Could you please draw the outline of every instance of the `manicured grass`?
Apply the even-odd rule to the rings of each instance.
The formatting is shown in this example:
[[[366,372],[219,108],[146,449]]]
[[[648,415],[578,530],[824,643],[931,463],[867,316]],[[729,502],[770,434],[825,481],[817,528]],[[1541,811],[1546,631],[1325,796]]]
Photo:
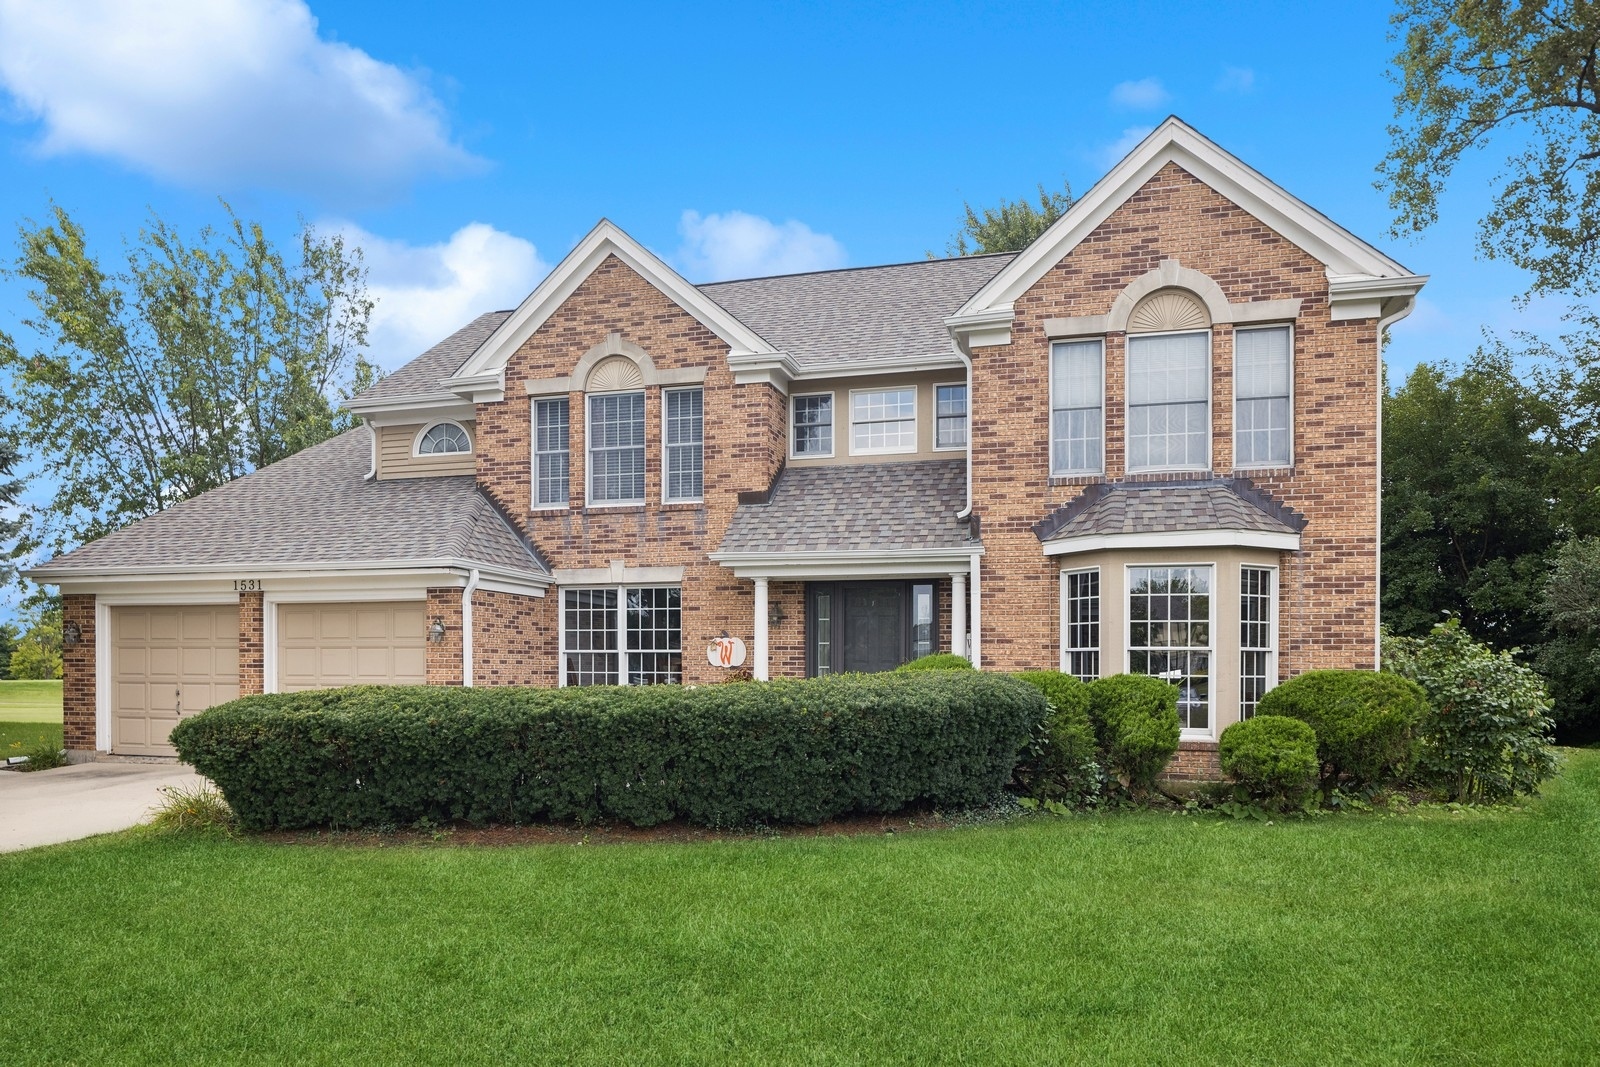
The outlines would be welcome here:
[[[933,833],[668,844],[502,848],[322,847],[138,832],[0,858],[0,919],[27,939],[0,968],[0,1045],[8,1062],[586,1063],[1589,1063],[1600,1041],[1600,752],[1571,752],[1566,776],[1524,812],[1332,817],[1267,825],[1168,815],[1051,819]]]
[[[62,743],[63,729],[60,722],[23,723],[0,721],[0,758],[23,754],[24,750],[43,742],[51,742],[59,747]]]
[[[43,722],[60,724],[62,720],[62,682],[58,680],[0,680],[0,725],[9,722],[38,723]]]

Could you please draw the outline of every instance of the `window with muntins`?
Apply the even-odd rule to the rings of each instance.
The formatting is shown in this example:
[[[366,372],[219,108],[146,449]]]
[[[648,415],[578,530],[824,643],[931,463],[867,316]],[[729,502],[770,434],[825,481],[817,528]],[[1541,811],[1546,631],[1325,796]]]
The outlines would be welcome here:
[[[828,457],[833,455],[833,394],[798,395],[792,398],[792,453],[796,458]]]
[[[1235,331],[1234,338],[1235,406],[1235,466],[1287,466],[1291,461],[1291,419],[1292,334],[1288,326]]]
[[[1128,567],[1128,660],[1130,673],[1150,675],[1170,681],[1179,688],[1178,710],[1182,729],[1201,733],[1211,729],[1210,702],[1210,623],[1212,568],[1208,566],[1190,567]]]
[[[643,503],[645,496],[645,393],[635,393],[592,396],[588,397],[589,487],[588,498],[590,503]]]
[[[916,387],[906,387],[886,390],[859,391],[851,394],[852,453],[891,453],[914,452],[916,448]]]
[[[674,684],[682,681],[681,618],[681,588],[673,587],[632,587],[570,588],[563,591],[562,664],[564,685],[629,685]]]
[[[1101,472],[1103,460],[1103,396],[1102,385],[1103,341],[1090,341],[1057,343],[1052,346],[1051,389],[1052,424],[1051,437],[1051,468],[1053,474],[1063,475]]]
[[[704,425],[702,388],[668,390],[665,394],[666,499],[670,502],[699,501],[703,495],[703,437]]]
[[[466,453],[471,452],[471,443],[466,431],[458,424],[451,422],[437,424],[427,430],[418,444],[417,451],[419,455]]]
[[[936,386],[936,410],[935,447],[939,449],[952,449],[963,448],[967,445],[968,416],[967,387],[964,383]]]
[[[558,398],[535,400],[534,405],[535,437],[534,460],[535,504],[541,507],[568,504],[570,491],[569,399],[562,397]]]
[[[1064,620],[1064,671],[1087,683],[1100,677],[1100,634],[1099,571],[1095,569],[1063,572]]]
[[[1241,571],[1240,694],[1241,718],[1249,718],[1254,714],[1262,697],[1271,686],[1274,672],[1275,622],[1273,615],[1273,586],[1274,572],[1269,568],[1243,567]]]
[[[1209,332],[1128,337],[1127,363],[1128,397],[1127,459],[1128,470],[1203,469],[1209,464]]]

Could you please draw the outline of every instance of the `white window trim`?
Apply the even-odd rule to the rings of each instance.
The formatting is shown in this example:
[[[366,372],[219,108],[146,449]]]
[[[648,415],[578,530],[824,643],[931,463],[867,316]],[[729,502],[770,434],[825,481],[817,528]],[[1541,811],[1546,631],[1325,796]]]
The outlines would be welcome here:
[[[567,511],[571,509],[571,444],[570,433],[571,411],[570,398],[558,394],[531,397],[530,406],[530,427],[531,431],[530,452],[530,511]],[[538,432],[538,407],[540,403],[568,398],[568,431],[567,435],[568,477],[568,499],[564,502],[538,503],[539,467]]]
[[[1207,568],[1211,574],[1211,592],[1209,596],[1208,630],[1209,642],[1207,649],[1210,677],[1207,700],[1208,729],[1196,730],[1184,727],[1180,731],[1180,741],[1211,741],[1217,739],[1216,722],[1217,648],[1218,565],[1213,561],[1200,562],[1160,561],[1124,564],[1124,573],[1121,608],[1123,618],[1122,673],[1131,673],[1131,597],[1132,593],[1131,570],[1136,569],[1161,568]],[[1231,668],[1237,672],[1237,663]]]
[[[1059,645],[1058,668],[1061,673],[1070,674],[1070,649],[1068,644],[1069,586],[1069,575],[1094,573],[1097,578],[1097,600],[1100,604],[1101,628],[1101,641],[1095,650],[1100,657],[1101,675],[1103,678],[1105,661],[1103,619],[1104,584],[1100,566],[1061,568],[1059,572],[1059,592],[1058,621]]]
[[[475,455],[475,444],[473,436],[458,419],[436,419],[424,425],[414,437],[411,451],[412,457],[428,460],[449,457]],[[428,433],[435,428],[443,425],[452,425],[461,430],[468,442],[468,449],[464,452],[420,453],[420,445]]]
[[[1286,469],[1294,467],[1296,456],[1295,372],[1296,368],[1295,348],[1296,340],[1295,324],[1291,322],[1255,325],[1248,327],[1236,327],[1234,331],[1233,348],[1232,399],[1232,430],[1234,470],[1263,470]],[[1288,356],[1289,453],[1286,463],[1241,464],[1237,461],[1239,433],[1237,418],[1238,395],[1237,390],[1237,336],[1241,333],[1285,328],[1289,330]]]
[[[833,390],[819,392],[791,394],[789,398],[788,447],[788,458],[792,460],[832,459],[836,455],[837,437],[839,426],[837,396]],[[795,400],[822,396],[830,397],[830,420],[829,447],[827,453],[810,453],[800,454],[795,451],[796,432],[795,413]]]
[[[1280,567],[1275,564],[1242,563],[1239,567],[1239,591],[1241,622],[1242,618],[1243,574],[1244,570],[1264,570],[1270,572],[1271,589],[1269,599],[1271,643],[1267,650],[1266,685],[1263,691],[1263,696],[1277,686],[1281,628],[1280,603]],[[1239,705],[1234,711],[1242,716],[1243,695],[1241,663],[1235,663],[1235,671],[1239,676]],[[1237,650],[1241,655],[1246,650],[1243,645],[1242,638],[1237,642]]]
[[[1107,448],[1106,433],[1106,345],[1104,337],[1051,338],[1048,351],[1046,404],[1049,421],[1048,440],[1049,454],[1047,458],[1051,477],[1080,477],[1104,474]],[[1055,367],[1054,352],[1057,344],[1077,344],[1095,340],[1099,344],[1101,433],[1101,456],[1099,465],[1093,468],[1056,468],[1054,464],[1055,449],[1054,420],[1054,387]]]
[[[626,621],[626,594],[629,589],[660,588],[678,588],[680,593],[680,646],[682,646],[682,582],[647,584],[634,582],[617,584],[606,583],[563,586],[556,590],[556,598],[558,617],[558,688],[568,688],[566,655],[568,651],[566,643],[565,591],[612,590],[617,593],[615,626],[618,686],[629,686],[627,664],[627,657],[631,651],[627,644]],[[680,656],[687,657],[687,649],[680,648]]]
[[[936,382],[932,384],[932,452],[964,452],[968,446],[965,440],[961,445],[949,446],[941,446],[938,442],[938,427],[940,416],[938,410],[938,392],[940,388],[959,387],[966,393],[965,400],[966,412],[964,416],[965,422],[965,437],[970,441],[972,408],[970,392],[966,381]]]
[[[918,439],[920,428],[919,410],[921,389],[915,384],[849,390],[849,452],[850,456],[914,454],[919,451]],[[910,420],[913,424],[912,446],[908,447],[874,448],[857,447],[855,440],[854,398],[858,394],[901,392],[910,391],[912,395],[912,409]]]
[[[1125,472],[1131,474],[1207,471],[1212,469],[1214,445],[1214,359],[1212,326],[1204,329],[1126,334],[1124,344],[1124,388],[1123,451]],[[1134,468],[1128,460],[1131,417],[1131,390],[1127,384],[1129,379],[1128,368],[1133,340],[1171,336],[1202,335],[1206,336],[1206,457],[1202,464]]]
[[[633,388],[633,389],[598,392],[584,394],[584,460],[585,486],[584,511],[644,507],[648,499],[648,455],[649,451],[648,414],[648,389]],[[591,397],[626,396],[636,394],[645,396],[645,441],[644,446],[646,491],[640,497],[623,501],[610,500],[596,503],[593,494],[592,481],[594,469],[590,439],[592,419],[589,401]],[[569,481],[569,504],[571,494]]]
[[[662,503],[675,505],[704,503],[705,457],[705,433],[706,429],[704,388],[701,384],[660,390],[660,398],[661,486]],[[671,393],[700,392],[702,399],[701,459],[702,477],[702,494],[691,497],[673,497],[669,495],[670,483],[670,472],[668,460],[669,445],[667,431],[668,397]]]

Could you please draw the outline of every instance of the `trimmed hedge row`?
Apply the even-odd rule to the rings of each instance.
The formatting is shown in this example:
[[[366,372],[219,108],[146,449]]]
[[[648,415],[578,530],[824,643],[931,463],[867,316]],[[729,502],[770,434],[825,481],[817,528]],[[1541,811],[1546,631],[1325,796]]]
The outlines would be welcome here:
[[[217,784],[243,825],[252,829],[405,825],[420,822],[519,823],[610,818],[645,827],[677,818],[712,826],[773,822],[816,823],[842,814],[891,812],[918,800],[953,809],[984,802],[1002,789],[1047,705],[1036,689],[1011,677],[970,671],[931,671],[698,687],[491,688],[365,687],[249,697],[214,707],[176,725],[171,739],[182,758]]]
[[[1413,729],[1428,709],[1426,693],[1416,683],[1392,673],[1360,670],[1321,669],[1303,673],[1266,692],[1258,703],[1258,714],[1290,717],[1307,723],[1315,733],[1318,758],[1322,765],[1322,786],[1325,796],[1346,776],[1361,786],[1395,777],[1404,770],[1410,752]]]

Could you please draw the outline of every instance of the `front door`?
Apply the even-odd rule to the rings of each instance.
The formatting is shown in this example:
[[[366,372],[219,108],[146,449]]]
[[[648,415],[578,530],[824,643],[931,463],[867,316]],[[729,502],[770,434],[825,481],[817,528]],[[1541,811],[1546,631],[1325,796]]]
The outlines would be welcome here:
[[[932,582],[858,582],[812,583],[808,586],[808,674],[817,675],[844,672],[877,672],[891,670],[913,658],[935,651],[934,596]]]

